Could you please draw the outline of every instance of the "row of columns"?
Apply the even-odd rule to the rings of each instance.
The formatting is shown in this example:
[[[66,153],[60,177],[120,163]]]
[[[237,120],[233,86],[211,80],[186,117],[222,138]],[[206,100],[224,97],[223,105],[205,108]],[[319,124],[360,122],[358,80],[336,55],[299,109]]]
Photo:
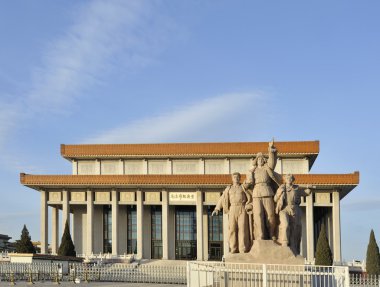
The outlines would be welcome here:
[[[163,259],[169,259],[169,203],[168,192],[164,189],[162,192],[162,230],[163,252]],[[45,254],[48,250],[48,209],[47,200],[48,196],[47,191],[41,189],[41,253]],[[94,211],[94,194],[90,189],[87,192],[87,247],[86,254],[92,254],[94,243],[93,225]],[[142,238],[144,222],[143,221],[143,203],[142,192],[137,192],[136,206],[137,228],[137,258],[143,258],[143,238]],[[196,193],[197,199],[196,203],[197,225],[197,242],[202,245],[197,247],[198,252],[197,257],[203,259],[203,207],[202,192],[198,190]],[[119,205],[117,199],[117,190],[112,190],[111,202],[112,206],[112,251],[113,255],[117,255],[118,245],[118,217]],[[59,243],[58,239],[58,227],[59,217],[58,208],[52,206],[52,242],[51,246],[53,255],[57,253]],[[63,229],[66,219],[70,226],[69,200],[68,191],[63,190],[62,207],[62,221]]]
[[[340,200],[338,191],[332,192],[333,232],[333,257],[335,262],[341,262],[340,219]],[[313,199],[311,195],[306,198],[306,226],[307,248],[307,261],[312,262],[314,258],[314,230]],[[197,258],[201,260],[207,259],[204,253],[203,242],[204,233],[203,224],[203,200],[201,191],[197,189],[196,194],[197,241]],[[169,259],[169,200],[168,191],[162,190],[162,231],[163,259]],[[48,207],[47,203],[48,195],[47,191],[41,189],[41,231],[40,235],[41,247],[41,253],[45,255],[48,251]],[[93,250],[94,244],[93,219],[94,221],[94,192],[88,189],[87,194],[87,249],[85,253],[91,254]],[[137,193],[136,203],[137,231],[137,258],[143,258],[143,228],[144,224],[143,215],[143,196],[141,191]],[[111,200],[112,208],[112,251],[113,255],[117,255],[118,247],[118,218],[119,206],[117,198],[117,190],[112,190],[112,196]],[[52,242],[51,246],[53,255],[57,253],[58,245],[58,227],[59,217],[58,208],[52,207]],[[69,192],[66,189],[62,191],[62,228],[63,230],[66,220],[70,226]],[[224,232],[224,254],[227,254],[229,250],[227,232]],[[227,215],[223,214],[223,230],[228,230],[228,219]]]

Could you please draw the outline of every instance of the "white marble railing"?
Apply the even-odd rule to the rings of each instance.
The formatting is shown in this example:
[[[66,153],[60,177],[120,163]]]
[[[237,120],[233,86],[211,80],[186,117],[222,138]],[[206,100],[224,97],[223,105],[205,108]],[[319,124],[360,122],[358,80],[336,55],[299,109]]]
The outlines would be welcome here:
[[[252,264],[248,263],[231,263],[209,262],[188,262],[187,275],[187,286],[191,287],[210,286],[220,287],[225,286],[247,286],[268,287],[287,286],[291,287],[306,286],[343,287],[349,287],[350,281],[348,267],[334,266],[293,265]]]
[[[98,261],[117,260],[123,260],[131,262],[135,259],[135,255],[133,254],[113,255],[109,253],[101,253],[97,254],[89,254],[91,255],[85,254],[77,254],[77,257],[81,257],[84,258],[85,261]]]

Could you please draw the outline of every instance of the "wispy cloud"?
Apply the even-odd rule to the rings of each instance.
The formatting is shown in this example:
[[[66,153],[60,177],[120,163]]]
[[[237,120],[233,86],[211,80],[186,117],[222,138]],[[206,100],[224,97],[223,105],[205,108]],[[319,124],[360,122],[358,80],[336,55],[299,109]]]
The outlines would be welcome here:
[[[154,14],[155,6],[154,2],[135,0],[128,1],[120,0],[97,0],[83,3],[78,2],[74,7],[72,22],[64,32],[47,44],[39,66],[30,68],[32,74],[30,87],[23,87],[30,92],[24,94],[14,95],[0,99],[0,148],[6,143],[8,138],[12,136],[12,132],[16,132],[25,124],[37,118],[41,115],[67,115],[82,97],[91,97],[90,89],[98,85],[102,85],[109,75],[120,70],[133,70],[149,64],[164,45],[167,33],[172,26],[169,20],[157,20],[165,17]]]
[[[251,127],[258,123],[257,119],[264,114],[264,106],[266,102],[266,98],[263,94],[257,93],[230,93],[206,99],[202,101],[193,103],[185,107],[181,107],[159,115],[141,119],[135,121],[103,132],[85,139],[83,143],[137,143],[175,141],[192,141],[207,138],[212,138],[221,133],[225,134],[227,133],[234,134],[241,129],[252,132]]]
[[[40,66],[32,68],[32,83],[28,93],[23,95],[14,95],[13,102],[0,102],[0,112],[2,116],[0,124],[0,141],[6,137],[12,125],[23,120],[35,117],[41,112],[57,114],[66,113],[79,97],[91,96],[85,91],[93,86],[102,84],[105,76],[118,67],[122,69],[129,69],[143,66],[150,62],[155,52],[164,41],[165,35],[165,29],[171,29],[168,21],[162,21],[161,25],[154,26],[154,21],[158,16],[152,15],[154,8],[151,3],[144,1],[133,1],[113,0],[109,1],[99,0],[88,2],[84,5],[78,3],[78,10],[75,14],[72,25],[68,27],[66,31],[48,44]]]
[[[150,8],[145,1],[127,1],[118,0],[114,1],[92,1],[79,12],[76,16],[79,20],[72,25],[63,36],[50,44],[45,56],[43,65],[35,70],[34,86],[28,97],[29,102],[38,102],[38,105],[33,105],[34,111],[42,109],[52,109],[56,112],[60,112],[77,98],[84,95],[83,91],[88,87],[101,83],[103,77],[113,68],[113,64],[121,57],[125,57],[129,65],[142,65],[148,60],[143,60],[148,55],[144,53],[145,46],[150,39],[151,34],[141,33],[149,16]],[[136,56],[140,58],[140,62],[135,61]]]

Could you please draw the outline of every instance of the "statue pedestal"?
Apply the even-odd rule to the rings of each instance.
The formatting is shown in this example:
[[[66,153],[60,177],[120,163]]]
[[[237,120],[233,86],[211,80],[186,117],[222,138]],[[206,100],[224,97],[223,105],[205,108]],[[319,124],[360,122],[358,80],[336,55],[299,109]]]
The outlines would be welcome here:
[[[286,246],[282,246],[271,240],[256,240],[253,245],[249,253],[242,253],[228,254],[225,258],[225,262],[236,263],[250,263],[273,264],[279,264],[300,265],[304,265],[305,259],[299,255],[295,256],[290,247]]]

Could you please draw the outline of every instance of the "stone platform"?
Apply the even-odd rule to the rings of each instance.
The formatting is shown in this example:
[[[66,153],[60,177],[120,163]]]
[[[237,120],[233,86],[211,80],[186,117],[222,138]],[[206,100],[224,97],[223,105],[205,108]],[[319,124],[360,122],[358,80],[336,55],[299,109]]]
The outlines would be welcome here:
[[[225,258],[225,262],[234,263],[250,263],[273,264],[303,265],[305,263],[305,259],[299,255],[295,256],[291,249],[287,246],[282,246],[275,242],[271,240],[256,240],[253,245],[249,253],[242,253],[228,254]]]

